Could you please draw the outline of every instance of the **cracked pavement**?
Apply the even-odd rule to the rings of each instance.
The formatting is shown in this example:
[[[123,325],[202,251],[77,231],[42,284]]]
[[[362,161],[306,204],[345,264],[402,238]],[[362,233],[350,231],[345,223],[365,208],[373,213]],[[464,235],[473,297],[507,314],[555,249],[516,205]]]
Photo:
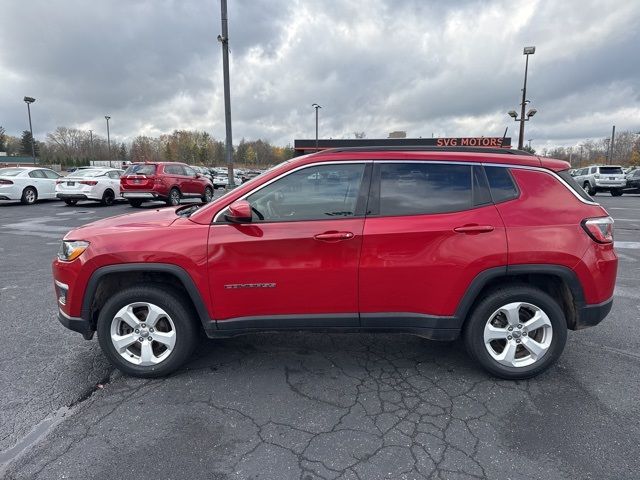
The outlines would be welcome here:
[[[640,319],[640,250],[620,249],[619,279],[613,311],[599,327],[569,334],[566,350],[556,366],[533,380],[514,382],[493,379],[471,363],[460,342],[438,343],[407,335],[375,334],[258,334],[222,340],[203,340],[191,362],[171,377],[158,380],[133,379],[113,372],[108,384],[71,408],[64,418],[3,471],[8,479],[103,478],[326,479],[576,479],[632,479],[640,469],[640,360],[638,336],[633,335]],[[111,373],[95,341],[86,342],[57,323],[48,262],[58,248],[42,235],[7,234],[3,228],[1,248],[10,270],[2,277],[0,291],[0,320],[6,327],[1,342],[0,398],[2,402],[1,451],[12,446],[49,414],[82,398]],[[640,196],[596,197],[616,217],[639,220],[617,222],[616,240],[632,242],[640,230]],[[0,224],[17,224],[26,213],[21,207],[0,207]],[[37,217],[64,211],[55,202],[26,208]],[[101,216],[130,211],[120,206],[107,211],[94,209]],[[24,273],[24,261],[33,267]]]

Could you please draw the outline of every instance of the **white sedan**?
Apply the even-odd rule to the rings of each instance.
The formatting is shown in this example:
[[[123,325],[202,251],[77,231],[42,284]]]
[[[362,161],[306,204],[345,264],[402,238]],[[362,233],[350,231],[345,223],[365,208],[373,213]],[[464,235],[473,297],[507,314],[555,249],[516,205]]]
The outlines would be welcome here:
[[[80,200],[89,200],[100,201],[103,205],[108,206],[113,204],[116,198],[120,199],[120,178],[123,172],[122,170],[106,168],[88,169],[78,170],[65,177],[58,180],[55,189],[57,198],[62,199],[68,205],[74,205]]]
[[[227,173],[219,173],[213,176],[213,183],[215,189],[220,188],[225,188],[228,186],[229,180]],[[234,176],[234,182],[236,186],[241,185],[242,183],[242,179]]]
[[[30,205],[35,203],[38,199],[56,199],[56,194],[55,189],[57,180],[61,178],[59,174],[52,170],[47,168],[31,167],[7,167],[5,168],[0,168],[0,200],[19,200],[24,204]]]

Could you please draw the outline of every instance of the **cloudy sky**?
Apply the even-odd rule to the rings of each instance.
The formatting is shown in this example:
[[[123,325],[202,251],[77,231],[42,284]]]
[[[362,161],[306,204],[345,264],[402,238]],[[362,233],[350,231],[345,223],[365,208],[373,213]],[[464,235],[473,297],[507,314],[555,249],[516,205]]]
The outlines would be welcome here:
[[[614,123],[618,129],[640,131],[640,1],[541,0],[517,1],[365,0],[229,0],[233,140],[263,138],[281,145],[314,135],[314,102],[320,103],[320,137],[353,138],[353,132],[365,131],[367,138],[384,138],[392,130],[406,130],[409,136],[502,136],[505,126],[517,142],[517,126],[505,113],[519,107],[524,70],[523,46],[536,45],[537,51],[530,59],[528,97],[539,112],[527,126],[526,138],[536,147],[574,144],[582,139],[608,136]],[[111,136],[126,141],[139,134],[156,135],[178,129],[203,129],[222,140],[224,136],[221,48],[215,37],[220,33],[220,0],[3,0],[0,9],[0,125],[15,136],[28,127],[23,95],[37,98],[32,110],[36,139],[59,126],[83,128],[106,134],[104,115],[111,114]]]

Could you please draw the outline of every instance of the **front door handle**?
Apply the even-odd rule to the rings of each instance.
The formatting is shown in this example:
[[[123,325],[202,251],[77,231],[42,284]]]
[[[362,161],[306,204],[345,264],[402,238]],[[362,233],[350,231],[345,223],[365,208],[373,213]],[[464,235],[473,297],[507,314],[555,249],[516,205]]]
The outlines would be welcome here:
[[[494,231],[494,227],[490,225],[466,225],[454,228],[454,231],[459,233],[474,234],[482,233],[486,233]]]
[[[355,235],[351,232],[337,232],[333,231],[331,232],[327,232],[315,235],[314,238],[320,241],[333,242],[351,239]]]

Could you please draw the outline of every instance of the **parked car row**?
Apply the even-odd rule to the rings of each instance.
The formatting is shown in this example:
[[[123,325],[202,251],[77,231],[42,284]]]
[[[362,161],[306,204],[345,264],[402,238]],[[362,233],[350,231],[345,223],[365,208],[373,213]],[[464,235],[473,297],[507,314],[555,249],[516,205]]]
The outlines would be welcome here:
[[[103,167],[79,168],[65,176],[48,168],[38,167],[12,167],[0,169],[0,200],[17,201],[30,205],[38,200],[53,199],[61,199],[68,205],[75,205],[79,201],[97,201],[109,206],[118,200],[126,200],[134,207],[139,207],[143,202],[157,200],[166,202],[170,206],[177,206],[183,198],[199,198],[205,203],[211,201],[214,189],[213,176],[203,167],[194,168],[185,164],[176,162],[155,162],[130,164],[126,171]],[[237,183],[242,183],[238,178]]]
[[[595,195],[600,192],[608,192],[613,196],[621,196],[624,192],[631,193],[640,193],[640,169],[633,167],[625,170],[620,166],[610,165],[604,166],[592,166],[573,170],[571,174],[577,183],[590,195]]]

